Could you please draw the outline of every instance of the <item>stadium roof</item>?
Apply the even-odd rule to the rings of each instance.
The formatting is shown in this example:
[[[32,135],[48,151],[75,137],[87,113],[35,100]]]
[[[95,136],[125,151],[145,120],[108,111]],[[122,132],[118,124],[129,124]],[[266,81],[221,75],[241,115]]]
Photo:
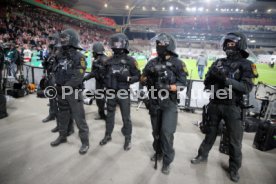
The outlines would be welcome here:
[[[75,8],[94,14],[101,16],[127,16],[131,9],[131,16],[141,16],[180,15],[184,14],[207,13],[256,13],[260,12],[271,13],[276,13],[276,0],[74,0],[70,1],[62,0],[58,0],[65,3],[66,3]]]

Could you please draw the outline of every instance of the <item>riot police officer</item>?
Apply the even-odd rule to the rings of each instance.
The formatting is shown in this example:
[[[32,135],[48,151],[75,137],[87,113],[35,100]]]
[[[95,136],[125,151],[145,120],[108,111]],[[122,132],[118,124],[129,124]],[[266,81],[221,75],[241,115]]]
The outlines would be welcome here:
[[[48,49],[49,47],[49,52],[48,54],[44,59],[43,63],[42,63],[46,79],[47,86],[54,86],[55,82],[54,79],[54,75],[53,70],[56,64],[55,57],[58,51],[57,46],[59,37],[57,32],[56,34],[50,35],[48,38],[49,42]],[[49,99],[49,115],[41,121],[44,123],[51,121],[56,119],[58,109],[57,107],[57,103],[56,99]]]
[[[4,47],[1,43],[0,46],[0,119],[7,117],[8,115],[6,107],[6,98],[4,94],[5,93],[4,89],[6,87],[2,85],[2,71],[4,67]]]
[[[58,111],[59,133],[59,137],[55,141],[51,142],[51,146],[56,146],[67,141],[66,137],[68,129],[68,125],[70,121],[71,114],[76,123],[79,130],[79,134],[81,141],[82,145],[79,151],[80,154],[84,154],[88,151],[89,147],[89,140],[88,136],[89,132],[89,128],[86,121],[81,90],[82,88],[82,82],[86,68],[86,64],[85,57],[77,50],[81,49],[79,45],[79,36],[74,29],[67,29],[62,31],[60,35],[60,42],[62,47],[59,53],[56,58],[58,63],[55,69],[55,74],[56,86],[58,101]]]
[[[3,78],[2,74],[3,76],[2,72],[4,68],[5,55],[4,46],[1,42],[0,45],[0,89],[1,91],[3,86],[2,85],[2,76]]]
[[[59,40],[59,33],[54,33],[56,34],[53,34],[48,37],[49,43],[48,47],[49,51],[48,55],[44,58],[44,60],[42,64],[43,65],[44,73],[46,77],[46,86],[55,86],[54,68],[55,68],[57,64],[56,57],[59,51],[59,46],[58,48]],[[58,112],[58,107],[57,98],[51,98],[53,99],[49,99],[49,115],[44,119],[41,121],[44,123],[51,121],[56,119]],[[67,134],[68,136],[74,133],[73,119],[71,117],[68,127],[68,132]],[[53,133],[58,132],[59,124],[57,118],[57,123],[56,127],[51,130]]]
[[[249,55],[246,51],[247,45],[246,38],[244,34],[238,32],[228,33],[222,40],[222,47],[226,54],[226,58],[217,59],[212,65],[206,75],[204,83],[205,85],[205,89],[212,89],[211,93],[212,93],[208,107],[208,113],[209,119],[207,132],[205,138],[199,147],[198,154],[195,158],[191,160],[192,165],[207,161],[208,155],[215,141],[219,124],[222,119],[225,121],[227,131],[229,135],[229,153],[230,157],[229,162],[229,169],[230,179],[237,183],[240,177],[238,171],[241,166],[242,156],[241,148],[242,144],[243,130],[241,118],[241,109],[240,105],[244,94],[248,94],[252,89],[253,85],[252,79],[258,76],[257,75],[256,66],[250,61],[246,59]],[[223,91],[220,94],[219,91]]]
[[[124,150],[128,150],[131,149],[131,144],[132,124],[130,116],[130,99],[129,88],[130,84],[134,83],[139,81],[140,76],[140,72],[137,67],[137,63],[135,59],[127,55],[129,53],[128,49],[129,43],[128,39],[126,35],[122,33],[118,33],[111,36],[109,42],[111,48],[114,54],[111,58],[108,59],[105,66],[106,69],[105,82],[107,94],[106,96],[107,100],[106,130],[104,138],[100,141],[100,145],[104,145],[112,139],[111,136],[114,126],[115,111],[118,103],[120,108],[123,122],[123,126],[121,130],[125,137]],[[122,95],[123,98],[120,98],[119,91],[122,90],[127,91],[126,96]],[[107,95],[110,94],[112,93],[112,95]]]
[[[186,85],[186,76],[188,75],[185,63],[181,61],[175,51],[176,49],[176,43],[172,36],[165,33],[161,33],[152,39],[156,45],[156,49],[158,56],[150,60],[145,67],[141,79],[141,83],[148,86],[149,94],[149,115],[150,113],[154,141],[153,146],[155,153],[150,160],[155,161],[163,159],[163,163],[162,172],[165,174],[169,174],[170,170],[170,165],[174,159],[175,153],[173,146],[174,134],[176,130],[177,120],[178,115],[177,108],[177,89],[182,88]],[[155,92],[151,92],[153,88]],[[168,95],[166,97],[166,91]]]
[[[96,80],[96,90],[103,90],[104,88],[104,79],[105,71],[104,66],[107,60],[107,56],[105,55],[104,54],[104,46],[99,42],[95,42],[97,43],[93,44],[93,49],[92,47],[93,53],[94,61],[93,61],[91,73],[90,73],[84,77],[84,81],[86,81],[92,78],[95,78]],[[96,103],[98,107],[98,113],[99,117],[96,117],[95,120],[105,119],[106,118],[105,111],[105,98],[104,96],[100,96],[96,98]]]

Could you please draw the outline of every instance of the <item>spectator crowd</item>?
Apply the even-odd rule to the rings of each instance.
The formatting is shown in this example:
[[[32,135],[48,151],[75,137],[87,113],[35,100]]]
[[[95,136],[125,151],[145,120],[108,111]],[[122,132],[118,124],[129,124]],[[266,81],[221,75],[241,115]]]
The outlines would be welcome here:
[[[8,6],[0,6],[0,42],[5,43],[9,42],[14,44],[23,54],[25,49],[26,51],[27,49],[25,61],[29,60],[30,54],[29,50],[39,50],[44,51],[47,47],[47,39],[49,35],[59,32],[69,27],[74,29],[79,32],[81,42],[81,46],[87,51],[95,41],[99,41],[105,43],[106,45],[108,36],[112,34],[113,30],[109,29],[101,28],[92,24],[74,19],[54,13],[48,11],[28,4],[23,3],[19,3],[16,1],[11,1]],[[48,1],[49,3],[52,1]]]

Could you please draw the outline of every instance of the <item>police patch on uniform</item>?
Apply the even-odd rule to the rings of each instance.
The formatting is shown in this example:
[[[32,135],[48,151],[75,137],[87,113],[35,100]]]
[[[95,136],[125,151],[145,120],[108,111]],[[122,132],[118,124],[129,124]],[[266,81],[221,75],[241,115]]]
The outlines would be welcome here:
[[[138,66],[138,62],[136,60],[134,63],[136,68],[139,69]]]
[[[85,58],[81,57],[81,59],[80,63],[83,68],[86,68],[86,63]]]
[[[183,67],[183,71],[188,75],[188,70],[185,63],[182,63]]]
[[[252,71],[255,77],[258,77],[258,74],[256,64],[251,64]]]

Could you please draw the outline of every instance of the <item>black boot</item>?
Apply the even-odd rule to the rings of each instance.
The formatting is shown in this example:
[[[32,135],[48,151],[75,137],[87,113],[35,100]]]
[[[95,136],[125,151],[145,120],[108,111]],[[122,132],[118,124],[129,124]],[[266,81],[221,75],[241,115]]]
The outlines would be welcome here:
[[[163,159],[163,154],[162,153],[158,153],[157,156],[157,160],[160,161]],[[156,153],[151,157],[151,161],[155,161],[156,157]]]
[[[59,129],[57,125],[56,127],[51,130],[51,132],[55,133],[59,131]]]
[[[54,147],[59,145],[59,144],[67,142],[67,138],[63,136],[59,135],[59,136],[55,141],[51,142],[51,146]]]
[[[110,141],[112,140],[112,139],[111,135],[107,134],[106,134],[104,138],[101,140],[99,144],[101,145],[105,145],[106,144]]]
[[[88,138],[82,138],[81,140],[82,144],[80,149],[79,152],[79,153],[83,155],[84,154],[86,154],[89,148],[89,142]]]
[[[94,120],[105,120],[106,118],[106,116],[97,116],[99,117],[95,117]]]
[[[8,117],[8,113],[2,113],[4,114],[0,114],[0,119],[2,119]]]
[[[69,130],[67,133],[67,136],[69,136],[74,133],[74,129],[71,129],[73,130]]]
[[[161,169],[162,173],[168,175],[170,172],[170,165],[164,164],[163,163],[162,170]]]
[[[131,149],[131,138],[127,137],[126,136],[124,146],[124,150],[127,151]]]
[[[198,155],[198,156],[192,159],[191,162],[193,164],[198,164],[202,162],[207,162],[207,157],[204,157],[200,155]]]
[[[238,182],[240,178],[239,173],[236,171],[230,170],[230,174],[229,172],[230,176],[230,179],[234,182]]]
[[[55,120],[55,117],[51,115],[49,115],[44,119],[41,121],[44,123],[46,123],[50,121]]]

